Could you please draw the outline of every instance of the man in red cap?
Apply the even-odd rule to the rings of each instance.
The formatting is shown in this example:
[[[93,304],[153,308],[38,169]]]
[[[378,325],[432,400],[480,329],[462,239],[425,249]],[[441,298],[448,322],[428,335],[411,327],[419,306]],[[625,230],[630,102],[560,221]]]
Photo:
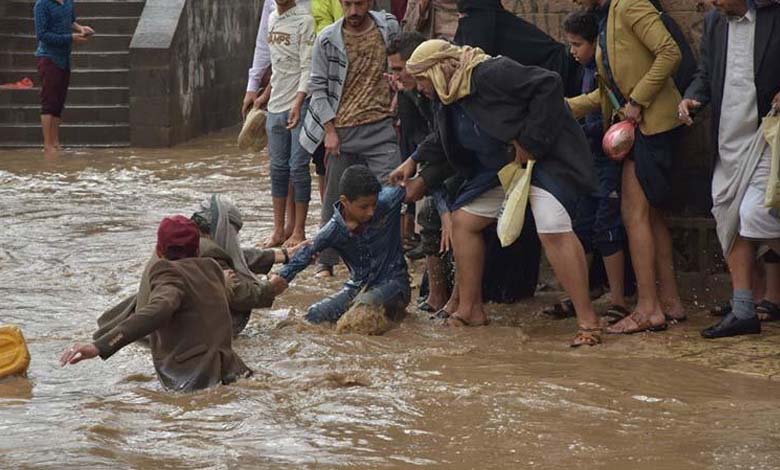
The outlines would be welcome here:
[[[149,335],[153,360],[158,377],[165,388],[180,391],[190,391],[233,382],[239,377],[251,376],[251,371],[232,350],[231,322],[225,278],[222,269],[214,259],[198,257],[200,235],[196,224],[186,217],[179,215],[163,219],[158,229],[157,254],[160,259],[150,267],[151,292],[149,302],[91,344],[77,344],[62,353],[61,365],[72,364],[99,356],[105,360],[128,344]]]

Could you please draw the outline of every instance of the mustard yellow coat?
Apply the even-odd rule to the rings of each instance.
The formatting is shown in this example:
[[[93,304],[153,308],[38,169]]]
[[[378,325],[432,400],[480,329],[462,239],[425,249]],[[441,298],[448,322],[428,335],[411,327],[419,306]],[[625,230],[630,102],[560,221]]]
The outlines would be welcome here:
[[[682,58],[680,50],[673,38],[664,25],[659,13],[649,0],[612,0],[609,11],[606,39],[610,64],[616,84],[624,97],[632,99],[643,106],[643,119],[639,129],[646,135],[653,135],[670,130],[681,125],[676,113],[681,97],[672,78]],[[607,127],[614,108],[604,88],[604,81],[600,80],[599,88],[591,93],[568,99],[574,114],[578,119],[601,108]],[[606,77],[601,48],[597,47],[596,57],[599,77]]]

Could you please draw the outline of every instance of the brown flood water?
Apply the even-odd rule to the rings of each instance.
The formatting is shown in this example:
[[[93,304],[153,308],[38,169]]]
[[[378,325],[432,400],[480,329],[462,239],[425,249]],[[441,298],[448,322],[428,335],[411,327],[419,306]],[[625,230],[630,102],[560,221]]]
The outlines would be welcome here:
[[[247,331],[235,342],[236,349],[257,375],[235,385],[189,395],[164,392],[155,379],[148,351],[133,344],[107,362],[96,360],[61,370],[56,358],[68,343],[89,339],[98,314],[134,289],[155,237],[155,227],[162,216],[190,212],[210,192],[228,193],[245,214],[244,243],[259,242],[271,226],[267,161],[236,151],[232,135],[219,135],[170,150],[80,150],[68,152],[57,162],[45,162],[37,150],[0,151],[0,323],[18,324],[27,336],[33,359],[28,379],[0,381],[0,468],[59,468],[77,463],[85,468],[432,469],[780,469],[780,384],[653,356],[664,347],[664,335],[610,338],[604,347],[571,351],[565,345],[575,327],[572,320],[553,322],[536,314],[543,300],[513,306],[491,307],[494,321],[488,328],[453,331],[433,324],[421,313],[412,313],[400,326],[380,337],[341,335],[319,328],[299,330],[285,321],[291,308],[301,312],[311,301],[339,287],[338,280],[319,286],[307,270],[271,310],[256,311]]]

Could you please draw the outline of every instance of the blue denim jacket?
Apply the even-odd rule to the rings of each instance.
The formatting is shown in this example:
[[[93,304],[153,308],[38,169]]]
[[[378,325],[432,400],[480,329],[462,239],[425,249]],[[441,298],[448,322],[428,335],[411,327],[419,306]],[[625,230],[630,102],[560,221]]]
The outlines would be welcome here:
[[[56,0],[37,0],[34,6],[34,12],[36,36],[38,40],[38,45],[35,55],[39,57],[48,57],[58,66],[65,70],[70,70],[70,59],[72,44],[72,26],[76,19],[73,0],[64,0],[61,6]]]
[[[397,279],[408,281],[407,267],[403,254],[400,225],[402,203],[405,197],[405,189],[398,187],[384,187],[379,194],[377,206],[373,218],[367,223],[360,227],[359,233],[350,231],[342,217],[340,201],[335,204],[335,211],[330,221],[320,229],[312,244],[302,249],[277,274],[289,282],[312,262],[316,254],[327,248],[334,248],[351,271],[351,279],[346,283],[346,287],[360,289],[374,286],[388,280]]]

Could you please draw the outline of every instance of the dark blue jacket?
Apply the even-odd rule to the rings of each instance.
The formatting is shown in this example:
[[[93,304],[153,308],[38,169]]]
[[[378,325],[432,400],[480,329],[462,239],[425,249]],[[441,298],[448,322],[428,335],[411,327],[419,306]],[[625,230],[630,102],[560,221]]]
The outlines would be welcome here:
[[[76,19],[74,9],[73,0],[64,0],[62,6],[56,0],[37,0],[34,6],[34,12],[36,35],[38,42],[38,47],[35,54],[38,57],[48,57],[59,67],[66,70],[70,70],[70,57],[72,45],[72,26]]]
[[[334,214],[329,222],[321,228],[311,245],[302,249],[277,273],[289,282],[312,262],[317,254],[327,248],[332,248],[336,250],[350,270],[351,278],[345,286],[358,289],[374,286],[388,280],[397,279],[408,281],[407,267],[403,254],[400,225],[401,215],[401,206],[405,197],[405,189],[398,187],[384,187],[379,194],[377,206],[373,218],[356,232],[350,231],[343,218],[341,203],[336,202]]]

